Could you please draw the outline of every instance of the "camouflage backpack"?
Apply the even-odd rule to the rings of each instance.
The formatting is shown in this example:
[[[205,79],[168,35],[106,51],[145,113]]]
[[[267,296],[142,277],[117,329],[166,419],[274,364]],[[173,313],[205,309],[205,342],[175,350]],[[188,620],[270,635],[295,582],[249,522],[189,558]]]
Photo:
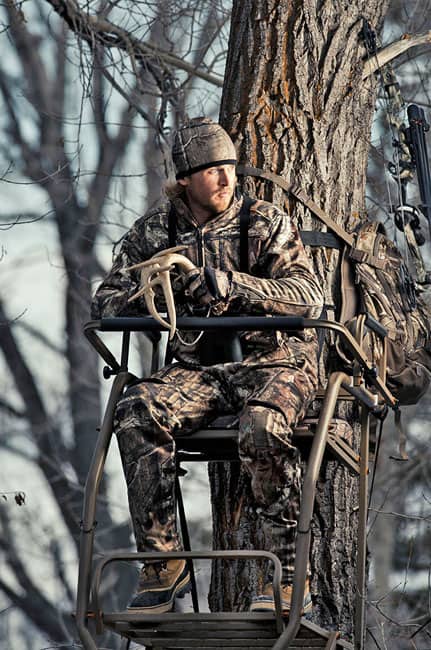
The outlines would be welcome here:
[[[311,210],[344,245],[341,262],[341,307],[339,321],[352,329],[358,316],[366,313],[386,330],[387,357],[386,361],[387,375],[386,380],[388,387],[401,405],[416,404],[427,390],[431,379],[431,311],[422,299],[397,247],[386,235],[383,225],[377,222],[364,222],[355,234],[351,234],[333,220],[297,186],[289,184],[281,177],[270,172],[247,166],[239,166],[238,173],[245,176],[256,176],[270,180],[292,194]],[[363,344],[368,347],[371,358],[378,362],[383,352],[381,337],[371,329],[367,329]],[[300,233],[305,243],[311,243],[310,235],[315,234],[315,245],[333,247],[326,233]],[[308,241],[303,237],[308,234]]]
[[[386,235],[383,225],[377,222],[367,222],[358,229],[353,247],[346,247],[341,264],[341,286],[343,299],[341,308],[340,321],[349,326],[357,314],[367,313],[387,330],[387,385],[401,405],[414,404],[421,398],[429,386],[431,377],[431,344],[430,317],[428,308],[421,298],[396,246]],[[383,351],[380,337],[370,329],[365,335],[364,344],[369,348],[371,359],[380,360]],[[346,271],[346,265],[350,265],[350,271]]]

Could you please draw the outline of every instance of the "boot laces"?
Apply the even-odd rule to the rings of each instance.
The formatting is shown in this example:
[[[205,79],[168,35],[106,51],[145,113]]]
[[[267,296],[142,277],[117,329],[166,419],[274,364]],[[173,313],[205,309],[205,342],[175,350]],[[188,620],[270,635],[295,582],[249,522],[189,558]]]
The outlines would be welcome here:
[[[156,579],[161,584],[161,575],[162,571],[167,571],[167,565],[166,561],[161,561],[159,562],[153,562],[155,563],[148,562],[143,565],[142,569],[142,573],[141,575],[143,579]]]

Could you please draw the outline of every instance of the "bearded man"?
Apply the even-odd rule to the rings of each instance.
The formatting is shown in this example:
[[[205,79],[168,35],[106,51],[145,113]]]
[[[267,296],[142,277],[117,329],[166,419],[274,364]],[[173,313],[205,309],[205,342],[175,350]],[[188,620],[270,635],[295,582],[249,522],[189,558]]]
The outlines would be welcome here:
[[[182,547],[176,527],[175,498],[175,438],[205,427],[220,414],[239,415],[239,456],[250,478],[255,507],[259,516],[264,550],[275,552],[283,566],[282,609],[289,611],[294,568],[296,530],[300,507],[301,473],[299,450],[292,444],[292,432],[300,418],[304,416],[317,388],[317,342],[314,330],[296,334],[252,332],[240,334],[243,361],[207,360],[208,336],[177,332],[170,346],[170,363],[148,378],[128,388],[117,405],[114,422],[127,484],[130,510],[138,551],[180,551]],[[297,232],[288,215],[274,205],[260,200],[253,202],[236,191],[236,150],[224,128],[205,117],[191,120],[175,134],[172,152],[177,184],[170,199],[135,222],[123,239],[111,270],[95,294],[92,317],[133,316],[147,314],[144,299],[128,302],[139,289],[139,272],[129,268],[176,244],[184,246],[184,254],[196,267],[173,282],[176,310],[181,315],[271,315],[319,317],[322,307],[322,292]],[[189,572],[185,560],[170,560],[166,562],[146,562],[140,576],[138,591],[128,608],[151,613],[171,611],[175,598],[190,589]],[[253,599],[251,610],[275,609],[271,584]],[[241,258],[241,213],[249,222],[246,246],[248,253],[246,264]],[[307,584],[304,599],[304,612],[312,606]]]

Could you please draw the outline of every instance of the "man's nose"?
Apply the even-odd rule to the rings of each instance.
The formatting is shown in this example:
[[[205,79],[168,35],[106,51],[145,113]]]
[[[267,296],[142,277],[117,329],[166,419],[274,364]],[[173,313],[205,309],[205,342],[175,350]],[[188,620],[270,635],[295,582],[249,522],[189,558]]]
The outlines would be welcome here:
[[[224,186],[227,186],[229,183],[229,179],[227,174],[225,170],[220,170],[219,177],[219,183]]]

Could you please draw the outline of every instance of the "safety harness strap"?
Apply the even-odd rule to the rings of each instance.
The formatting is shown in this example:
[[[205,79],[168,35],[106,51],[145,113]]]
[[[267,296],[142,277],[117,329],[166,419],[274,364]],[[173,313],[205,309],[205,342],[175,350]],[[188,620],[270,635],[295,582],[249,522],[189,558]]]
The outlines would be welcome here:
[[[177,223],[176,212],[173,204],[171,202],[170,209],[168,215],[168,232],[169,248],[175,247],[177,240]]]
[[[244,195],[242,204],[239,215],[240,225],[240,272],[247,273],[249,272],[249,261],[248,257],[249,247],[249,239],[248,234],[250,223],[250,208],[256,201],[245,195]]]

